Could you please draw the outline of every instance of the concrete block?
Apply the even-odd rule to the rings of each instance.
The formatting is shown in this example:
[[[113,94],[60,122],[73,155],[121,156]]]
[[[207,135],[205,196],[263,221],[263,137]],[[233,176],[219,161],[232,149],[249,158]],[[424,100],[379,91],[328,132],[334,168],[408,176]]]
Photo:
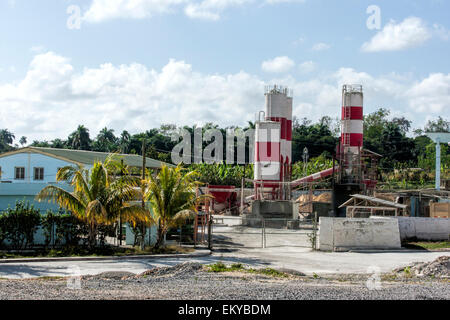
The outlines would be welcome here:
[[[333,251],[334,249],[333,238],[333,218],[320,217],[319,220],[319,250],[324,251]]]
[[[333,218],[321,217],[319,224],[320,231],[319,242],[319,249],[325,251],[347,251],[357,249],[397,249],[401,248],[400,234],[398,220],[389,218],[381,219],[359,219]]]
[[[394,217],[399,221],[399,225],[400,235],[402,240],[415,239],[413,240],[436,241],[444,241],[449,240],[450,234],[450,219],[442,218],[434,218],[412,217]],[[376,218],[375,216],[370,218]]]

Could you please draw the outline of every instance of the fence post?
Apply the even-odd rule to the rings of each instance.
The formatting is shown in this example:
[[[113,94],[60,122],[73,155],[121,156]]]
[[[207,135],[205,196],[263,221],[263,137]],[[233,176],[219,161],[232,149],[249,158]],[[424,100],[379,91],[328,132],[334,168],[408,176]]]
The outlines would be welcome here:
[[[263,249],[266,248],[266,242],[265,225],[265,221],[264,217],[261,218],[262,226],[262,235],[261,233],[262,239],[261,238],[262,243],[262,247]]]
[[[263,227],[264,231],[264,248],[267,248],[266,237],[266,224],[264,219],[264,229]]]
[[[208,227],[208,249],[211,250],[213,249],[212,242],[212,228],[213,220],[212,215],[209,216]]]
[[[314,212],[314,216],[313,231],[313,240],[314,238],[313,250],[316,251],[317,249],[317,225],[318,227],[317,218],[317,212]]]

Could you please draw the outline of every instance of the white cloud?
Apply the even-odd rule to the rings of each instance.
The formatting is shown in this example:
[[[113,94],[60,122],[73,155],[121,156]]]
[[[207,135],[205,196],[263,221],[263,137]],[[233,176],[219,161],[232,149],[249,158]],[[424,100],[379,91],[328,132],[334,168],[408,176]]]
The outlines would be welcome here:
[[[296,46],[300,45],[304,43],[306,39],[305,37],[301,37],[297,39],[292,42],[292,44]]]
[[[307,0],[266,0],[265,2],[268,4],[272,4],[289,3],[303,3]]]
[[[229,7],[242,6],[249,3],[254,2],[254,0],[204,0],[200,2],[192,2],[187,5],[185,9],[185,13],[188,17],[193,18],[197,18],[211,20],[219,20],[221,12]]]
[[[450,38],[450,30],[443,26],[438,24],[434,24],[433,27],[435,34],[444,41],[448,41]]]
[[[157,14],[168,13],[178,5],[186,3],[189,0],[93,0],[88,10],[84,15],[84,19],[89,22],[101,22],[107,20],[118,18],[131,18],[138,19],[147,18]]]
[[[32,46],[30,49],[31,52],[34,53],[41,53],[45,51],[45,47],[40,45],[36,45],[38,46]]]
[[[275,58],[271,60],[264,61],[262,64],[262,70],[266,72],[275,73],[281,73],[286,72],[293,68],[295,66],[295,62],[288,57],[286,56],[281,56]]]
[[[215,21],[221,19],[221,13],[225,10],[232,7],[239,7],[251,4],[256,5],[261,3],[257,0],[92,0],[91,5],[85,13],[84,18],[86,21],[96,23],[112,19],[123,18],[141,19],[150,17],[159,14],[164,14],[172,12],[176,12],[180,9],[184,9],[184,13],[189,17],[195,19],[202,19]],[[265,0],[262,4],[275,5],[282,3],[301,3],[306,0]]]
[[[316,64],[312,61],[306,61],[302,63],[299,66],[300,71],[304,73],[309,73],[315,70],[316,66]]]
[[[340,115],[341,88],[344,83],[360,83],[364,85],[366,114],[374,111],[379,107],[391,108],[397,114],[409,112],[417,127],[425,124],[426,116],[449,116],[450,92],[450,74],[432,74],[424,79],[414,79],[410,76],[391,74],[376,77],[367,73],[348,68],[341,68],[332,73],[318,75],[307,81],[299,81],[289,74],[265,81],[256,76],[243,71],[232,74],[206,74],[195,71],[190,64],[183,61],[171,60],[159,71],[138,63],[123,65],[103,64],[94,68],[75,69],[69,59],[52,52],[35,55],[24,78],[18,82],[0,85],[0,128],[7,128],[18,136],[26,135],[30,140],[49,140],[59,137],[66,137],[80,124],[86,125],[94,136],[104,127],[113,128],[118,133],[125,129],[135,133],[167,123],[182,125],[201,125],[207,122],[214,122],[223,126],[234,125],[245,125],[247,121],[253,121],[255,113],[262,109],[264,104],[263,85],[276,83],[291,87],[294,91],[294,114],[300,118],[306,117],[316,120],[325,114],[336,118]]]
[[[368,42],[364,43],[362,46],[362,50],[366,52],[395,51],[403,50],[419,46],[425,43],[431,36],[431,34],[426,25],[420,18],[414,17],[410,17],[398,24],[392,20]]]
[[[429,77],[414,85],[406,94],[408,97],[411,108],[415,111],[426,113],[430,112],[433,113],[445,113],[450,114],[450,74],[435,73],[430,75]]]
[[[317,43],[313,45],[312,50],[315,51],[324,51],[329,49],[332,47],[328,44],[324,43]]]

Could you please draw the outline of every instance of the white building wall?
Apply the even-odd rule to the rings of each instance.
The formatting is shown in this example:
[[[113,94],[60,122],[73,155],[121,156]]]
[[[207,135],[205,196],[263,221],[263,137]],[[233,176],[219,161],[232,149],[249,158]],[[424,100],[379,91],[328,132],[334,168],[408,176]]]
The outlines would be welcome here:
[[[23,152],[0,158],[1,175],[0,182],[10,181],[13,183],[52,183],[56,182],[56,173],[59,168],[69,165],[75,165],[74,163],[57,159],[55,158],[37,153]],[[15,167],[25,167],[25,180],[15,180]],[[44,168],[44,180],[34,180],[34,167],[40,167]]]

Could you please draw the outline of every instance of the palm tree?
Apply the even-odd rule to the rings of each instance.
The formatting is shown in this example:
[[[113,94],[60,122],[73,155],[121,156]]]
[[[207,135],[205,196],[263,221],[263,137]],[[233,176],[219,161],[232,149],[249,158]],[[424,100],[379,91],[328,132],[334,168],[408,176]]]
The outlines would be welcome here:
[[[89,129],[88,129],[82,125],[79,125],[76,131],[73,132],[69,137],[68,145],[73,149],[78,150],[89,150],[90,148],[91,140],[89,134]]]
[[[4,143],[6,145],[11,145],[13,142],[16,136],[7,129],[3,129],[1,130],[0,131],[0,141]]]
[[[69,192],[58,186],[48,186],[41,190],[36,197],[38,201],[46,200],[56,202],[63,208],[71,212],[78,218],[86,223],[89,227],[89,244],[90,248],[95,246],[99,224],[114,224],[120,215],[124,221],[135,223],[141,220],[149,225],[152,221],[149,212],[137,204],[129,203],[136,198],[137,194],[136,187],[138,182],[134,178],[128,175],[124,175],[118,178],[114,179],[113,173],[118,169],[123,170],[120,164],[113,156],[109,156],[104,163],[96,162],[90,170],[80,167],[67,166],[59,170],[57,174],[57,181],[65,181],[70,183],[73,188],[73,192]]]
[[[121,136],[119,142],[120,148],[120,152],[124,154],[128,153],[128,151],[131,141],[131,136],[129,132],[125,130],[121,133]]]
[[[154,248],[159,248],[163,243],[166,234],[169,229],[181,225],[188,218],[195,216],[197,202],[205,195],[200,197],[196,195],[196,189],[199,183],[194,180],[198,173],[195,171],[191,171],[185,174],[182,171],[182,167],[170,168],[164,164],[155,178],[150,174],[143,183],[145,187],[144,199],[149,202],[153,210],[155,223],[159,224],[157,241]]]
[[[51,141],[51,147],[54,148],[64,149],[66,146],[66,141],[64,141],[58,138],[55,138],[57,139]]]
[[[94,144],[96,149],[96,151],[107,152],[112,152],[115,147],[117,140],[116,136],[114,135],[114,131],[113,129],[109,129],[105,126],[99,133],[96,138],[96,140]]]
[[[20,143],[22,147],[27,143],[27,138],[24,136],[22,136],[19,141],[19,143]]]

